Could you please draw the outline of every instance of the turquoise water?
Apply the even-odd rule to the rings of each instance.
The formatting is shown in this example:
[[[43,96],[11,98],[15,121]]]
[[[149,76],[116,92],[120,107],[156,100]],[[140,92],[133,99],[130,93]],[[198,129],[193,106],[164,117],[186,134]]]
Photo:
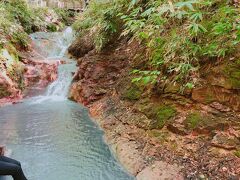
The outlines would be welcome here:
[[[125,171],[115,158],[106,144],[103,139],[103,131],[90,119],[87,109],[80,105],[67,99],[67,93],[72,77],[72,72],[76,70],[75,63],[69,61],[68,64],[59,66],[59,72],[58,79],[50,85],[42,95],[25,99],[21,103],[0,108],[0,144],[6,144],[8,148],[12,150],[12,157],[20,161],[29,180],[129,180],[134,178]],[[61,56],[63,50],[56,49],[58,53],[50,53],[49,46],[47,46],[49,51],[45,54],[51,54],[51,58]],[[36,33],[33,40],[37,42],[39,47],[42,45]],[[46,34],[46,38],[51,37],[51,34]],[[44,33],[41,33],[41,39],[43,39]],[[54,52],[54,46],[51,44],[52,49]],[[41,50],[44,57],[44,49]]]

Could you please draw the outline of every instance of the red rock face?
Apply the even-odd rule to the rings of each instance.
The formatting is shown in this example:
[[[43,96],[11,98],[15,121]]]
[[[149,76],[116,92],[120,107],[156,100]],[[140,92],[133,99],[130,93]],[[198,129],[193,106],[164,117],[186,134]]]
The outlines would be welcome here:
[[[58,62],[55,62],[55,63],[43,61],[44,62],[37,62],[29,61],[29,63],[25,65],[26,73],[25,71],[24,76],[25,86],[28,87],[33,85],[37,85],[37,86],[42,88],[46,87],[48,83],[53,81],[56,80],[57,76],[57,70]]]
[[[57,77],[57,68],[59,64],[60,63],[56,61],[54,62],[40,61],[26,60],[26,58],[23,62],[24,70],[23,74],[19,74],[19,75],[18,79],[22,81],[22,85],[21,87],[19,86],[20,82],[15,80],[15,81],[6,75],[2,74],[0,74],[0,83],[1,93],[0,102],[0,106],[5,104],[8,103],[14,103],[18,101],[23,98],[23,91],[24,89],[27,93],[27,89],[33,86],[36,88],[45,88],[50,82],[54,81]]]
[[[217,86],[207,86],[209,87],[204,87],[193,89],[192,94],[192,99],[196,101],[201,103],[208,104],[214,102],[218,102],[226,105],[230,107],[234,110],[236,111],[240,111],[240,93],[239,93],[236,91],[230,90]]]
[[[226,69],[225,64],[220,69],[217,64],[216,70],[211,66],[208,71],[201,70],[202,75],[198,80],[203,83],[190,90],[183,94],[179,93],[179,85],[167,87],[159,82],[154,88],[148,87],[141,91],[140,98],[135,98],[137,91],[133,89],[127,95],[128,99],[123,96],[131,83],[130,70],[135,68],[142,67],[144,59],[138,58],[134,60],[135,55],[141,52],[140,46],[130,46],[127,43],[119,44],[114,47],[104,49],[102,53],[97,53],[93,50],[85,54],[80,53],[81,58],[78,61],[79,68],[74,77],[74,81],[70,90],[70,98],[89,107],[91,115],[95,117],[97,121],[105,131],[105,135],[108,142],[112,145],[119,159],[127,168],[132,174],[136,175],[140,179],[155,179],[155,177],[174,179],[184,179],[182,174],[186,177],[198,179],[204,177],[202,167],[204,167],[210,178],[227,179],[230,177],[238,178],[239,170],[239,159],[232,153],[240,149],[239,120],[240,103],[239,82],[232,79],[231,73],[226,73],[227,70],[235,72],[237,68],[233,65]],[[174,116],[166,121],[163,128],[154,127],[154,129],[148,129],[152,122],[161,121],[164,116],[168,116],[172,107],[175,111]],[[170,164],[177,164],[179,167],[166,166],[161,160]],[[145,159],[154,159],[152,163],[146,162]],[[78,49],[74,49],[74,53],[78,53]],[[180,166],[183,170],[178,170]],[[171,178],[167,177],[171,174]]]
[[[126,70],[129,63],[129,56],[126,56],[127,53],[124,50],[118,49],[117,50],[111,47],[110,46],[109,51],[98,54],[97,55],[91,52],[82,58],[78,60],[79,69],[74,76],[74,82],[70,90],[70,98],[86,105],[90,104],[95,101],[100,99],[116,85],[116,82],[119,78],[121,73]]]

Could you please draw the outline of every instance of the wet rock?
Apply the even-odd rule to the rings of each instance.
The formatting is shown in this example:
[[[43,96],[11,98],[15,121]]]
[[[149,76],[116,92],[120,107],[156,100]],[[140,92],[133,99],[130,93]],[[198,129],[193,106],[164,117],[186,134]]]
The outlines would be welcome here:
[[[136,177],[137,180],[161,180],[165,179],[174,180],[183,180],[184,178],[182,174],[180,172],[181,169],[177,166],[175,165],[171,165],[162,161],[156,161],[151,165],[142,170]]]
[[[114,125],[116,125],[117,119],[116,119],[113,117],[108,117],[110,118],[105,118],[107,119],[103,122],[102,127],[105,129],[109,129],[113,128]]]
[[[57,76],[57,71],[58,61],[54,62],[40,61],[37,62],[35,61],[28,60],[24,62],[28,63],[25,65],[24,82],[25,86],[28,87],[35,85],[37,85],[37,87],[42,87],[40,88],[46,87],[46,86],[48,83],[53,81],[56,80]]]
[[[115,148],[116,150],[117,157],[118,157],[120,162],[128,169],[131,174],[136,175],[144,168],[145,164],[143,157],[141,154],[138,149],[138,146],[133,142],[126,140],[123,139],[118,141]]]
[[[94,54],[96,55],[90,53],[82,58],[78,61],[79,69],[77,73],[75,74],[74,79],[75,82],[72,84],[70,92],[70,98],[82,103],[85,105],[91,104],[93,102],[102,98],[104,94],[107,94],[115,84],[123,68],[127,65],[127,61],[125,61],[122,55],[118,54],[114,55],[115,51],[114,50],[113,55],[105,54],[106,53],[100,54]]]

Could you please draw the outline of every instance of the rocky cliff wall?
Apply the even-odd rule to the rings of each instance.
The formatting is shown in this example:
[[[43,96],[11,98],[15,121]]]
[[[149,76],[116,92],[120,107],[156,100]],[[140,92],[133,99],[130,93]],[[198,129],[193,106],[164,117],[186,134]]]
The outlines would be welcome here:
[[[125,165],[127,169],[139,179],[162,179],[166,178],[173,179],[188,179],[195,178],[204,179],[208,178],[215,179],[238,179],[240,172],[240,109],[239,62],[235,59],[227,59],[214,63],[207,63],[203,64],[198,77],[200,84],[192,89],[186,89],[182,90],[180,85],[163,84],[159,81],[155,85],[143,86],[145,87],[135,85],[131,81],[132,77],[131,70],[142,65],[145,60],[143,54],[144,50],[139,43],[122,40],[106,47],[102,52],[98,53],[94,50],[87,40],[81,40],[81,37],[71,46],[69,50],[74,56],[79,56],[78,63],[79,69],[76,73],[74,79],[70,92],[70,98],[89,107],[92,115],[105,131],[107,142],[112,145],[120,161]]]

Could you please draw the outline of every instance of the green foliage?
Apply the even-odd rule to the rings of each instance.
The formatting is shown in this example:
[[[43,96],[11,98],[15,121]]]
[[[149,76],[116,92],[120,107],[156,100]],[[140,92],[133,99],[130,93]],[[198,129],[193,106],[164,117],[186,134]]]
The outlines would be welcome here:
[[[75,15],[75,14],[64,9],[58,8],[54,8],[54,11],[58,16],[61,22],[67,25],[70,25],[72,20],[71,21],[71,17],[74,17]]]
[[[13,44],[17,44],[21,46],[22,47],[27,47],[28,41],[28,37],[26,33],[23,29],[18,19],[17,18],[15,13],[13,13],[15,7],[12,6],[12,3],[6,3],[0,2],[0,45],[2,47],[9,41],[13,43]],[[25,13],[23,12],[22,12],[23,14]],[[18,12],[20,11],[15,11]]]
[[[57,25],[53,23],[47,25],[47,30],[51,32],[56,32],[57,30]]]
[[[196,82],[195,80],[202,60],[215,61],[226,57],[235,52],[240,41],[240,17],[239,8],[232,6],[228,0],[218,1],[220,0],[178,0],[173,1],[163,0],[148,0],[150,1],[138,0],[127,1],[125,0],[101,0],[103,1],[92,0],[88,9],[79,19],[74,25],[75,29],[82,35],[87,31],[94,32],[95,46],[99,50],[107,44],[113,38],[118,34],[122,36],[127,36],[132,39],[139,40],[146,48],[146,55],[149,60],[143,69],[134,70],[135,77],[132,82],[140,82],[144,84],[155,83],[165,81],[173,83],[181,83],[184,87],[193,88]]]
[[[138,83],[141,84],[146,85],[150,83],[152,84],[156,83],[158,76],[161,73],[158,71],[147,71],[133,70],[132,73],[133,74],[137,75],[138,77],[132,79],[133,84],[134,83]]]
[[[217,1],[199,0],[190,1],[178,1],[173,3],[162,1],[151,1],[148,3],[140,4],[133,9],[132,13],[121,16],[125,23],[126,27],[122,34],[125,35],[133,34],[133,38],[144,39],[149,51],[149,59],[152,63],[150,69],[155,68],[162,73],[160,75],[163,79],[167,76],[174,77],[173,83],[177,81],[188,83],[193,82],[191,79],[199,67],[199,63],[203,57],[210,57],[221,58],[233,52],[239,42],[238,31],[239,22],[237,19],[240,17],[237,8],[228,6],[226,1],[221,3]],[[164,72],[160,70],[164,67]]]
[[[27,48],[29,41],[28,34],[37,31],[44,31],[46,30],[55,31],[62,27],[61,23],[68,19],[67,18],[69,14],[62,10],[56,9],[52,10],[47,8],[30,8],[27,4],[25,0],[9,0],[7,1],[1,1],[0,4],[0,46],[2,47],[9,41],[19,47],[23,48]],[[48,19],[53,19],[57,22],[50,22],[52,21]]]
[[[121,24],[120,20],[117,15],[119,14],[124,7],[122,6],[128,1],[122,0],[105,0],[101,1],[91,1],[88,8],[79,18],[73,25],[73,27],[77,33],[81,36],[82,36],[86,33],[91,33],[93,37],[95,46],[98,51],[99,51],[107,44],[113,39],[120,30]]]
[[[22,0],[9,0],[6,4],[5,2],[5,7],[9,13],[12,17],[13,18],[17,21],[17,23],[21,24],[25,31],[28,33],[32,32],[31,27],[32,29],[32,23],[34,20],[33,13],[30,8],[28,8],[26,1]]]

